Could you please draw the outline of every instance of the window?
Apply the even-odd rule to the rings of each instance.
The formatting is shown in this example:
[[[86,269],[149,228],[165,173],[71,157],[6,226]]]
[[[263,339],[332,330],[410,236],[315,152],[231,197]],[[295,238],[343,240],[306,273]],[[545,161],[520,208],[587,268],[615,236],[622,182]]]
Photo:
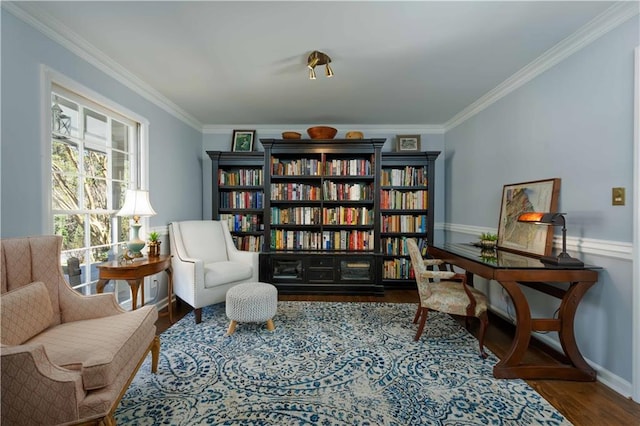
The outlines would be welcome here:
[[[126,188],[139,188],[140,151],[139,146],[140,124],[86,98],[52,83],[51,96],[51,207],[53,232],[63,237],[61,264],[71,285],[83,294],[95,294],[98,277],[96,264],[117,258],[122,244],[129,239],[129,218],[114,216],[123,204]],[[123,296],[128,297],[128,287],[124,286],[127,290]]]

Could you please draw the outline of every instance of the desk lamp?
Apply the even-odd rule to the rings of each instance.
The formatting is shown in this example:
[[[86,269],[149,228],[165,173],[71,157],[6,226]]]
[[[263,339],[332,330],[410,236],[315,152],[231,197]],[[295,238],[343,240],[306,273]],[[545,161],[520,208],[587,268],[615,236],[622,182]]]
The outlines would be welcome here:
[[[133,257],[142,257],[141,250],[145,247],[145,242],[139,238],[139,230],[141,226],[139,222],[140,217],[148,216],[152,216],[156,214],[149,201],[149,193],[145,190],[134,190],[128,189],[126,192],[124,205],[116,216],[125,216],[133,218],[133,223],[131,224],[132,234],[130,241],[127,242],[127,246]]]
[[[564,215],[567,213],[550,213],[529,212],[523,213],[518,217],[518,222],[541,224],[551,226],[562,226],[562,252],[556,257],[545,256],[540,258],[540,261],[546,265],[564,267],[580,267],[584,266],[584,263],[578,259],[571,257],[566,251],[566,223]]]

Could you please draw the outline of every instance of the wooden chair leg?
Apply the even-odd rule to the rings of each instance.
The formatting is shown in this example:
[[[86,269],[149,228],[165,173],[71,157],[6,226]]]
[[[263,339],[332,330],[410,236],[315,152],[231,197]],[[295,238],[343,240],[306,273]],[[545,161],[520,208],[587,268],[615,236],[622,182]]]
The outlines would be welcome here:
[[[428,309],[426,308],[422,308],[421,306],[420,310],[421,312],[420,319],[420,323],[416,334],[414,338],[414,341],[418,341],[423,331],[427,319],[428,313]]]
[[[157,373],[158,365],[159,362],[160,344],[159,336],[155,336],[151,349],[152,359],[152,364],[151,369],[152,373]]]
[[[421,305],[418,305],[418,307],[416,313],[414,317],[413,324],[415,324],[417,323],[419,318],[420,318],[421,308],[422,310]]]
[[[195,323],[197,324],[201,323],[202,319],[202,308],[198,308],[194,310],[195,314]]]
[[[480,356],[484,359],[486,359],[488,355],[485,351],[484,348],[484,341],[486,329],[488,325],[488,317],[486,311],[484,314],[479,317],[480,322],[479,339],[478,337],[479,342]]]

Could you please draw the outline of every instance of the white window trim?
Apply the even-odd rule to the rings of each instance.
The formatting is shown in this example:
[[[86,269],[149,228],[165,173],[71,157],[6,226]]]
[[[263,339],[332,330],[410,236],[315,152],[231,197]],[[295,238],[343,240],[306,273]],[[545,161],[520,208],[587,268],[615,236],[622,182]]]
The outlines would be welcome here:
[[[44,234],[52,234],[54,230],[53,225],[51,202],[51,133],[52,128],[50,103],[53,84],[60,86],[84,96],[130,120],[140,123],[139,152],[140,170],[139,168],[140,189],[149,189],[149,122],[146,118],[111,100],[45,65],[41,65],[41,92],[40,96],[41,114],[41,144],[42,196],[42,229]],[[141,218],[144,227],[149,229],[148,218]]]

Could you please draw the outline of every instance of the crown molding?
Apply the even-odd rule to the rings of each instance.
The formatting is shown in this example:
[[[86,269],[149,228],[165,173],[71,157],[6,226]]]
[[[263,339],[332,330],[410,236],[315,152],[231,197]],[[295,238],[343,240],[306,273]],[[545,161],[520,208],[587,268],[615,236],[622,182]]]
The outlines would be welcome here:
[[[54,41],[117,81],[135,92],[154,104],[198,131],[202,131],[202,124],[198,120],[129,71],[100,50],[57,20],[27,2],[1,1],[1,7]]]
[[[326,124],[345,131],[355,130],[368,133],[369,135],[374,134],[386,135],[396,133],[405,133],[409,132],[423,134],[444,134],[445,130],[443,126],[437,125],[416,125],[412,124],[402,125],[397,124],[379,125],[345,124]],[[285,124],[271,125],[257,124],[215,125],[209,124],[202,127],[203,134],[229,134],[236,129],[254,129],[258,132],[277,133],[287,130],[300,132],[304,134],[307,128],[317,125],[316,123],[311,123],[307,124]]]
[[[586,24],[577,31],[547,51],[457,114],[443,125],[446,132],[456,127],[494,103],[525,84],[571,55],[638,14],[640,10],[639,3],[635,1],[623,1],[615,4]]]

